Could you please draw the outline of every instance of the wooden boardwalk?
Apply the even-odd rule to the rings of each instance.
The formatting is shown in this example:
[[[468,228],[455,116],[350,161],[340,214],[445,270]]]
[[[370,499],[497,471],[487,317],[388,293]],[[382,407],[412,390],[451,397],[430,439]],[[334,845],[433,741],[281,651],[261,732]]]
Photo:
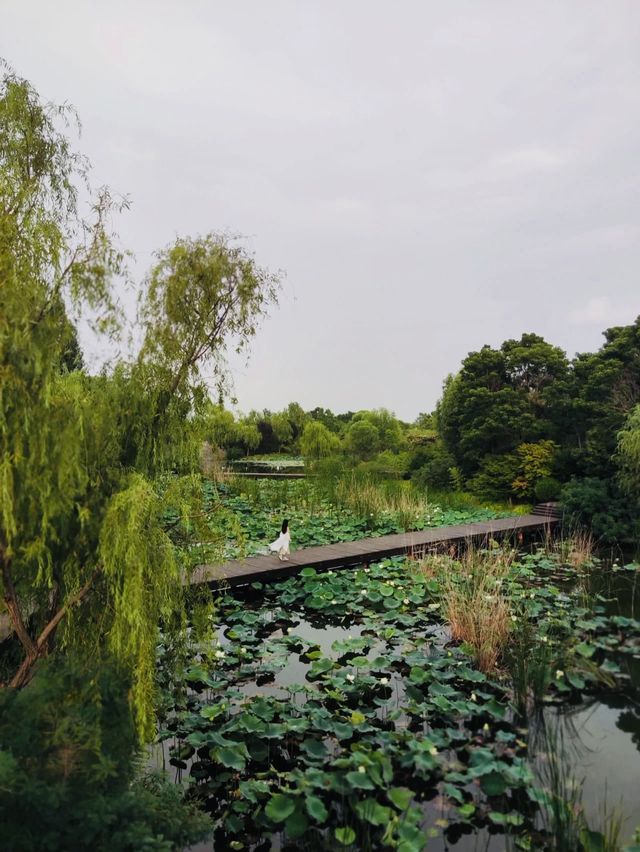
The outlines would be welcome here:
[[[557,515],[538,510],[538,513],[453,526],[431,528],[420,531],[367,538],[356,541],[304,548],[291,553],[288,561],[280,561],[276,555],[258,556],[235,560],[219,565],[203,565],[198,567],[191,578],[191,584],[197,585],[205,583],[214,586],[225,584],[236,586],[258,581],[267,582],[296,574],[304,567],[313,567],[319,570],[359,565],[392,556],[443,551],[452,546],[486,542],[492,538],[499,539],[548,532],[561,521]]]

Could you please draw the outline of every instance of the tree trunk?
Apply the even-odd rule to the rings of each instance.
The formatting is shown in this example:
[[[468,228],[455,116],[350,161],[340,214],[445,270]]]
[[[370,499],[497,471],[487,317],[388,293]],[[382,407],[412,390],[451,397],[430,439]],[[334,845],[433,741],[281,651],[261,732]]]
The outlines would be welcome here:
[[[37,661],[48,654],[50,642],[60,622],[71,608],[77,605],[84,599],[91,589],[95,581],[101,572],[102,567],[98,566],[84,586],[61,607],[49,621],[34,643],[31,639],[32,647],[27,653],[16,673],[8,685],[13,688],[22,688],[30,681],[34,673],[34,667]]]
[[[15,590],[11,574],[11,560],[7,555],[5,550],[0,544],[0,561],[4,590],[4,601],[16,634],[24,649],[27,656],[31,655],[35,652],[36,648],[35,642],[29,634],[25,624],[21,608]]]

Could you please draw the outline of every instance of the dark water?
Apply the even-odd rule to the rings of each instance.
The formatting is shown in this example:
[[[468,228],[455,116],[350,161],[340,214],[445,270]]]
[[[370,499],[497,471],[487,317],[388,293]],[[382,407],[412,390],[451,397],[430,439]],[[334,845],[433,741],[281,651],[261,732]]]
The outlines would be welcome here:
[[[604,815],[618,809],[623,819],[622,842],[629,842],[640,823],[640,650],[635,656],[627,655],[619,662],[628,676],[628,688],[622,693],[598,695],[577,705],[545,709],[541,723],[552,733],[557,748],[562,748],[561,760],[566,779],[572,778],[582,788],[582,805],[590,826],[598,831],[604,829]],[[607,613],[636,617],[640,612],[640,572],[602,571],[593,574],[590,590],[607,598]],[[514,847],[510,839],[502,834],[481,830],[450,843],[442,833],[428,841],[428,849],[443,852],[454,848],[458,852],[500,852]],[[292,701],[287,685],[304,682],[309,666],[293,654],[273,683],[257,686],[253,683],[243,686],[247,695],[263,694]],[[302,620],[295,628],[296,634],[320,646],[324,654],[329,655],[333,641],[361,635],[357,624],[349,627],[329,626],[320,629]],[[435,800],[424,804],[424,829],[449,816],[446,803]],[[206,852],[215,848],[213,841],[193,846],[190,852]],[[396,683],[396,703],[402,702],[401,680],[398,676]],[[536,764],[544,763],[546,756],[544,750],[531,757]],[[279,837],[274,836],[272,850],[281,849]],[[433,637],[447,640],[444,629]],[[375,656],[378,649],[372,648],[369,656]],[[535,736],[531,736],[531,743],[535,748]],[[304,849],[304,840],[298,842]]]

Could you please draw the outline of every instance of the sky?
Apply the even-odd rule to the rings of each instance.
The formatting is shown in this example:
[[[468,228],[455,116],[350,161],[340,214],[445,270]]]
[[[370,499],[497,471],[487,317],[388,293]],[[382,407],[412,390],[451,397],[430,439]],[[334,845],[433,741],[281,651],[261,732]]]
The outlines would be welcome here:
[[[434,407],[446,375],[457,370],[468,352],[534,331],[572,355],[599,348],[605,327],[631,323],[640,312],[640,6],[637,0],[535,0],[492,0],[444,3],[439,0],[315,0],[202,0],[127,0],[1,0],[0,54],[48,100],[73,103],[84,125],[79,147],[93,161],[93,181],[130,197],[131,208],[114,223],[123,243],[135,253],[134,273],[141,281],[156,251],[181,236],[220,231],[241,235],[259,264],[284,273],[280,302],[255,337],[249,361],[232,361],[238,408],[279,410],[295,399],[307,409],[319,405],[340,411],[386,406],[407,421]]]

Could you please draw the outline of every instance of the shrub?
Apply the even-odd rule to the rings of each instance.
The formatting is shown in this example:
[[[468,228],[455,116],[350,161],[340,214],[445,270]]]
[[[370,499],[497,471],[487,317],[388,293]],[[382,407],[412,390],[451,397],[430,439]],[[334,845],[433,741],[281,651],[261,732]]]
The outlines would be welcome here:
[[[452,470],[455,464],[455,460],[445,447],[442,441],[437,441],[431,444],[421,448],[419,454],[422,464],[414,473],[412,478],[420,488],[433,488],[446,490],[451,488],[453,484],[452,475]]]
[[[561,497],[566,517],[575,524],[590,527],[594,537],[602,543],[636,543],[640,534],[640,520],[634,512],[634,508],[627,497],[620,492],[614,482],[591,477],[580,479],[574,478],[562,488]]]
[[[550,476],[544,476],[535,484],[535,497],[537,501],[545,502],[550,501],[557,500],[560,496],[562,489],[562,483],[554,477]]]
[[[518,457],[514,454],[510,453],[500,456],[487,456],[483,459],[478,473],[468,481],[468,488],[480,498],[491,500],[502,500],[512,495],[512,484],[517,474],[519,462]]]
[[[136,776],[137,737],[127,700],[128,682],[110,661],[98,660],[88,662],[54,659],[43,664],[30,684],[22,690],[0,690],[0,819],[3,848],[19,852],[34,850],[88,849],[153,850],[160,852],[183,848],[204,838],[211,829],[210,819],[183,799],[183,789],[170,783],[162,774],[142,779]]]

